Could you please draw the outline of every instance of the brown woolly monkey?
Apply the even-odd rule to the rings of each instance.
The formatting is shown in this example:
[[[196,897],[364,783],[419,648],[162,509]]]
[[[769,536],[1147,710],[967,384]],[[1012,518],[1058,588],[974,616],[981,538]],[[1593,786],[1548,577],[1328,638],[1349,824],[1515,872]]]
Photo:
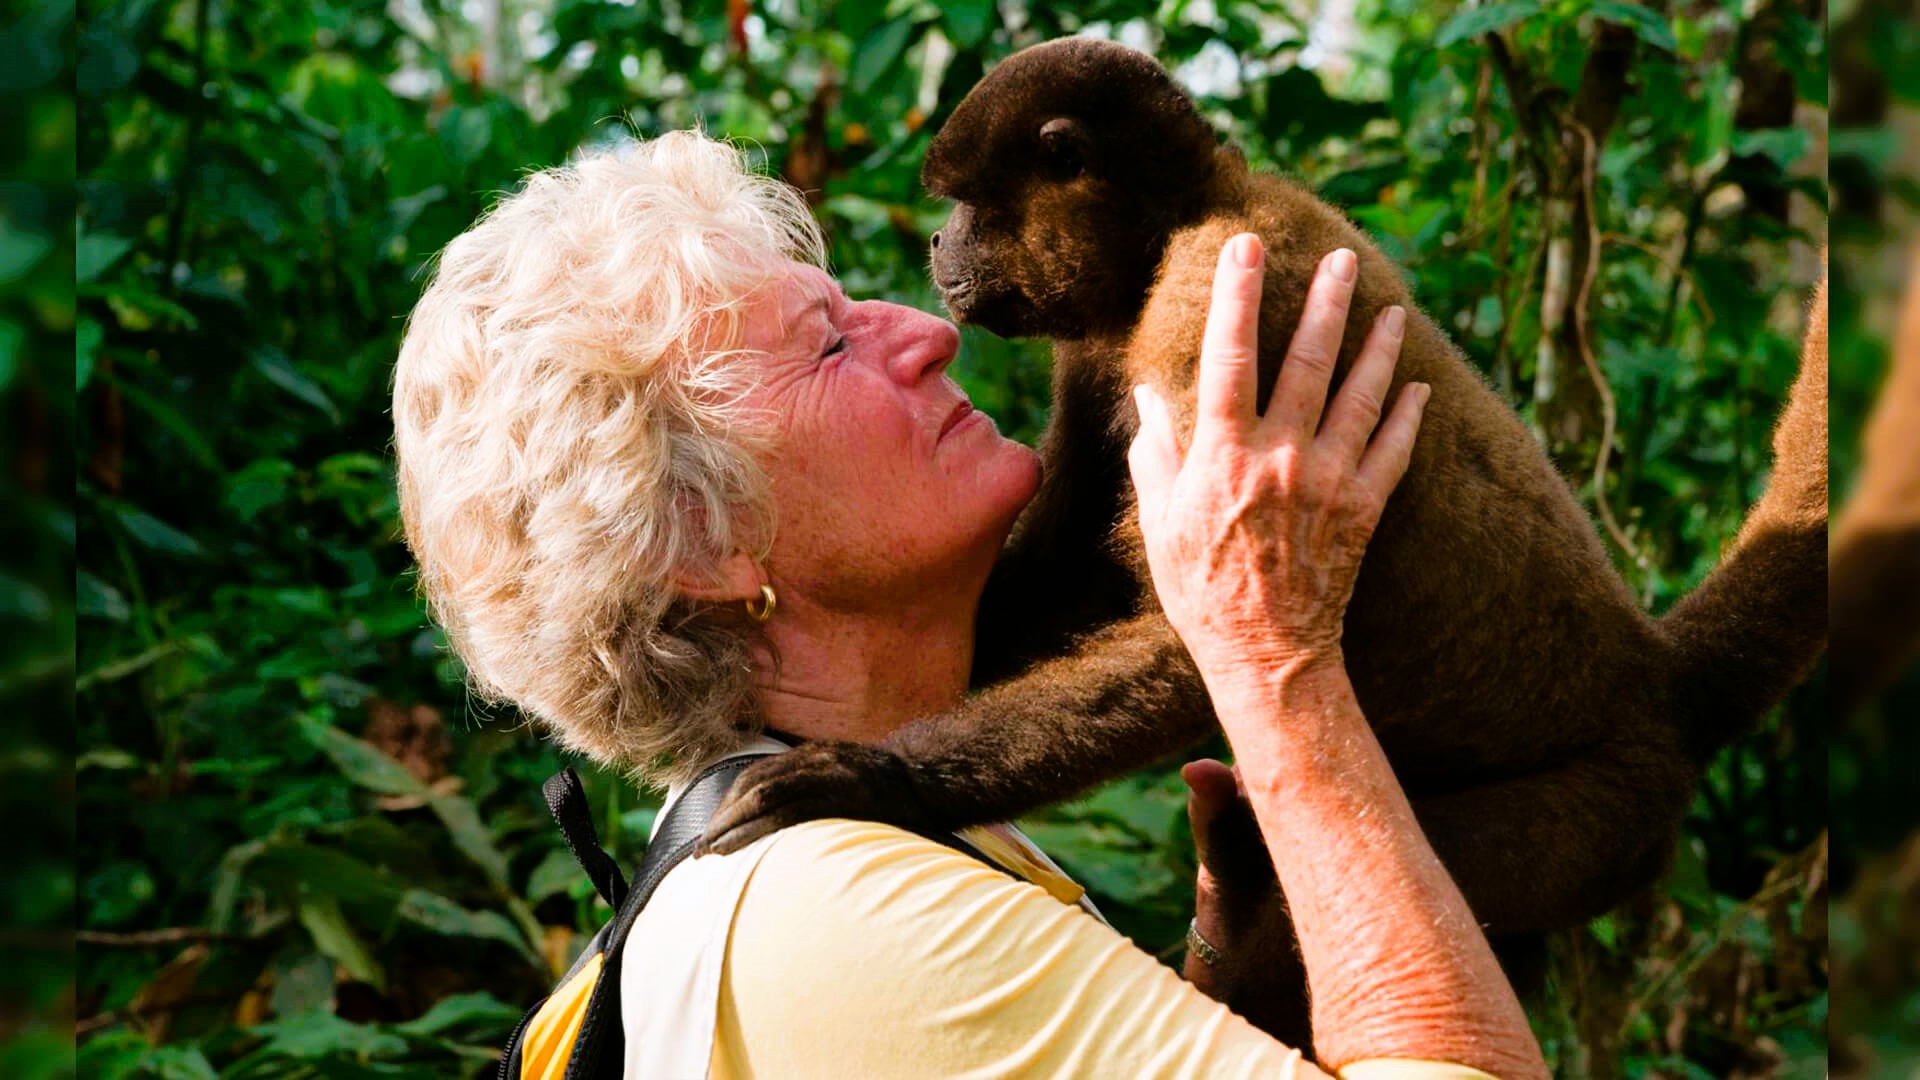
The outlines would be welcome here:
[[[1920,650],[1920,250],[1916,250],[1904,315],[1894,340],[1890,373],[1865,432],[1863,465],[1858,483],[1837,524],[1830,554],[1833,650],[1830,661],[1830,705],[1843,718],[1892,681]]]
[[[1128,387],[1146,381],[1188,411],[1215,263],[1224,240],[1244,230],[1260,234],[1267,252],[1260,340],[1260,401],[1274,382],[1318,262],[1338,246],[1359,254],[1359,278],[1336,376],[1351,364],[1378,312],[1397,303],[1409,314],[1393,395],[1409,380],[1433,387],[1411,465],[1372,538],[1344,624],[1343,650],[1353,685],[1432,843],[1493,936],[1529,935],[1578,924],[1611,908],[1659,874],[1705,761],[1805,677],[1826,635],[1826,372],[1824,335],[1815,334],[1777,435],[1775,475],[1720,568],[1661,620],[1643,613],[1609,563],[1590,520],[1518,418],[1413,303],[1395,267],[1341,214],[1291,182],[1252,173],[1152,58],[1112,43],[1071,38],[1030,48],[1001,63],[961,102],[928,151],[922,180],[956,207],[933,241],[933,274],[954,317],[1006,335],[1053,338],[1055,406],[1041,446],[1045,478],[988,585],[979,623],[976,683],[992,684],[957,710],[908,726],[878,745],[811,744],[750,768],[708,835],[717,849],[734,849],[771,829],[821,815],[879,819],[926,832],[1015,816],[1193,744],[1216,724],[1200,678],[1158,609],[1139,549],[1124,456],[1135,424]],[[1293,1003],[1223,991],[1230,1004],[1294,1045],[1304,1045],[1296,972]],[[1283,974],[1291,960],[1283,945],[1246,964]],[[1286,927],[1270,906],[1246,917]]]

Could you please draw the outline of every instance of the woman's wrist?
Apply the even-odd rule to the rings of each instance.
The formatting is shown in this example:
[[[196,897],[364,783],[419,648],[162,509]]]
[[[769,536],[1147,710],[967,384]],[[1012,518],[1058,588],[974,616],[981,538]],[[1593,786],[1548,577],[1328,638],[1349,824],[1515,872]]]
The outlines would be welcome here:
[[[1300,708],[1316,704],[1328,705],[1353,696],[1338,643],[1314,648],[1223,648],[1195,654],[1195,662],[1230,734],[1236,720],[1259,724],[1259,718],[1280,718],[1283,727],[1326,720],[1326,708]]]
[[[1242,776],[1250,790],[1295,792],[1322,783],[1344,784],[1361,764],[1355,757],[1358,749],[1377,746],[1358,704],[1338,649],[1291,657],[1269,665],[1237,663],[1201,670]]]

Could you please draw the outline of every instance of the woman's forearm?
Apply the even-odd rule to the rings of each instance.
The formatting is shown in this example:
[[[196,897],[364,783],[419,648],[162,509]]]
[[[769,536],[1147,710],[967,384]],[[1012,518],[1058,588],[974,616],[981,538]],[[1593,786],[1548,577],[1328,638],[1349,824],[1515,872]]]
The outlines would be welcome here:
[[[1429,845],[1359,706],[1338,655],[1266,667],[1238,664],[1207,679],[1287,900],[1309,978],[1316,1056],[1329,1068],[1370,1058],[1421,1058],[1469,1065],[1510,1080],[1547,1075],[1525,1015],[1459,891]]]

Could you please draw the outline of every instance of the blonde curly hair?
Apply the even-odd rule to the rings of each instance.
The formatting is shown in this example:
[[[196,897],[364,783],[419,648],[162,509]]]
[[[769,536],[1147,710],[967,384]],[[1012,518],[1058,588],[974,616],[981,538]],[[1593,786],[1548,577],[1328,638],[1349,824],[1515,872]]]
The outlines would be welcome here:
[[[737,363],[747,298],[791,260],[824,266],[823,237],[801,196],[787,184],[752,171],[737,148],[694,131],[584,152],[568,164],[535,173],[444,249],[432,281],[410,316],[395,371],[393,405],[400,508],[423,593],[482,698],[512,702],[550,728],[562,744],[652,782],[670,781],[740,744],[754,722],[752,654],[757,639],[747,621],[677,595],[680,583],[710,581],[719,560],[738,550],[764,557],[772,527],[772,503],[755,455],[767,445],[768,427],[739,403],[748,376]]]

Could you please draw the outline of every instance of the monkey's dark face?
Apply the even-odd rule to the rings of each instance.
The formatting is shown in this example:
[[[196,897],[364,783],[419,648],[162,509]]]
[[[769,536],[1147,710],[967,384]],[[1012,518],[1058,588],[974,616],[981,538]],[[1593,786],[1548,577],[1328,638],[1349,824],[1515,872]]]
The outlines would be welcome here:
[[[1185,95],[1151,57],[1108,42],[1067,38],[1025,50],[1002,63],[963,100],[929,148],[922,180],[933,194],[955,200],[953,215],[931,240],[933,277],[954,319],[986,327],[1004,336],[1076,337],[1129,326],[1143,301],[1166,237],[1178,225],[1211,173],[1214,136]]]
[[[979,325],[1003,336],[1077,337],[1107,326],[1129,323],[1151,278],[1152,259],[1139,257],[1157,249],[1148,210],[1084,167],[1084,152],[1066,146],[1048,147],[1044,138],[1041,152],[1015,190],[976,202],[958,201],[946,224],[931,239],[932,275],[955,321]],[[1055,118],[1056,130],[1084,134],[1071,118]]]

